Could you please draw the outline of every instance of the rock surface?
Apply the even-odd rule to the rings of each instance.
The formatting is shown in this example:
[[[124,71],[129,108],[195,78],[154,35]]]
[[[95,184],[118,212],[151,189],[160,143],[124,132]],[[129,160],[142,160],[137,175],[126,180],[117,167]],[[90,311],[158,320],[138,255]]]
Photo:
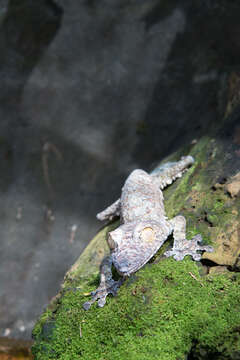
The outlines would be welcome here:
[[[31,351],[32,341],[15,340],[6,338],[0,338],[0,359],[3,360],[33,360],[33,355],[32,357]]]
[[[117,198],[124,180],[133,168],[138,167],[150,170],[157,161],[219,125],[219,113],[231,113],[238,103],[239,78],[236,71],[229,79],[230,85],[228,107],[220,102],[225,96],[224,79],[238,64],[240,56],[239,33],[239,2],[224,0],[197,1],[157,0],[104,0],[100,1],[46,0],[2,0],[0,6],[0,78],[1,82],[0,103],[0,191],[1,195],[0,228],[0,284],[0,323],[1,335],[10,333],[16,337],[29,337],[35,318],[58,290],[60,282],[65,272],[76,259],[99,227],[95,214]],[[233,141],[238,141],[237,131]]]

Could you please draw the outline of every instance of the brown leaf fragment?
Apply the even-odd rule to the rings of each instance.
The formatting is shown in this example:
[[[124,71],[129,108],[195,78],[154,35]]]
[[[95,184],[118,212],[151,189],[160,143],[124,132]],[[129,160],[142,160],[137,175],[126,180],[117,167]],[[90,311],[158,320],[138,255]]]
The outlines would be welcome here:
[[[132,290],[132,295],[135,296],[137,295],[137,289],[136,288]]]

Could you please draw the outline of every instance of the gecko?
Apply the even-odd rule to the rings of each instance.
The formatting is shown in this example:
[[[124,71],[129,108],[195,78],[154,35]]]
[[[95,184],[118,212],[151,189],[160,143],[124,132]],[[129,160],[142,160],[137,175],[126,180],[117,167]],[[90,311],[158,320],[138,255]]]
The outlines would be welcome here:
[[[88,310],[95,301],[98,301],[98,306],[103,307],[106,302],[106,298],[109,293],[116,297],[119,288],[127,277],[141,268],[152,258],[171,234],[173,234],[173,248],[163,253],[167,257],[173,256],[175,260],[180,261],[187,255],[191,255],[194,260],[199,261],[201,258],[201,252],[205,251],[212,252],[212,247],[207,245],[201,245],[202,238],[200,234],[195,235],[191,240],[186,240],[186,220],[184,216],[178,215],[172,219],[168,219],[165,212],[163,194],[162,190],[178,178],[182,177],[183,173],[194,163],[193,157],[189,155],[183,157],[177,162],[169,162],[157,168],[149,174],[143,170],[139,169],[134,170],[127,178],[121,192],[121,197],[111,205],[101,212],[97,214],[97,218],[102,221],[111,220],[117,216],[120,216],[120,226],[113,231],[109,232],[107,240],[110,250],[110,255],[106,256],[103,260],[100,267],[100,284],[98,288],[91,293],[92,298],[83,304],[83,309]],[[119,280],[115,281],[112,276],[112,265],[116,268],[117,272],[122,276]]]

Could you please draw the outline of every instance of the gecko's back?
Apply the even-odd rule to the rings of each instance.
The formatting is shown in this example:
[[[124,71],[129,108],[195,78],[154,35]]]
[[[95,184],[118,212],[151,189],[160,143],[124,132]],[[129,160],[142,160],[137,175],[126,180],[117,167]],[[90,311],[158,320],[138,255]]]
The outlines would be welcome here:
[[[149,219],[157,221],[165,216],[162,191],[159,188],[157,184],[149,174],[142,170],[137,169],[132,172],[127,179],[124,186],[122,190],[121,203],[121,219],[122,223],[127,223],[140,220],[141,221]]]

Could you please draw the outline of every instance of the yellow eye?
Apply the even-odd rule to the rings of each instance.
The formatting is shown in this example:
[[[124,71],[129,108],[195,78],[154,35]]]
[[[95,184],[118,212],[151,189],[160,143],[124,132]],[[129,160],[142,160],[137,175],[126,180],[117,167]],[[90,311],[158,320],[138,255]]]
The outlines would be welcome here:
[[[141,238],[143,241],[144,242],[150,242],[150,243],[154,241],[155,239],[155,234],[154,230],[150,227],[147,227],[143,229],[141,233]]]

